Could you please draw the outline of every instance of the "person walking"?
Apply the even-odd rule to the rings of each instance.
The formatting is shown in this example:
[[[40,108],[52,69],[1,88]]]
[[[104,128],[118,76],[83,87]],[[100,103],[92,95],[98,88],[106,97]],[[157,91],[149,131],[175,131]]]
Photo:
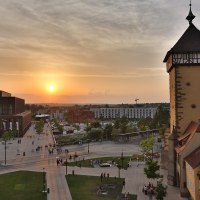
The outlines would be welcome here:
[[[123,184],[122,182],[123,185],[123,188],[125,188],[125,180],[123,180]]]

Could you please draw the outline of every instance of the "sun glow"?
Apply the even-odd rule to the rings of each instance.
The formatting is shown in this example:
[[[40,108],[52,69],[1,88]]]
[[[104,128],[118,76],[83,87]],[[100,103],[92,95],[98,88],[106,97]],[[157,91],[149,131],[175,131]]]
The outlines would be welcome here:
[[[55,90],[55,89],[54,85],[49,85],[49,90],[50,92],[54,92]]]

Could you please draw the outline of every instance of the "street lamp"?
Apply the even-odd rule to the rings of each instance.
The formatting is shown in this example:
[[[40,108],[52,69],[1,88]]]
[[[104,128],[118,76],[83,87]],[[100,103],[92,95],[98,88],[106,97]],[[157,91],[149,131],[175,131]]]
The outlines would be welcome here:
[[[19,121],[17,121],[16,124],[16,128],[18,135],[18,142],[17,155],[20,155],[19,144],[20,143],[19,136]]]
[[[122,166],[122,170],[124,167],[123,163],[124,165],[123,161],[124,159],[123,155],[123,151],[122,150],[121,156]]]
[[[88,155],[89,153],[89,146],[90,140],[89,139],[87,140],[88,144]]]
[[[5,166],[6,164],[6,139],[4,140],[5,146]]]
[[[67,174],[67,163],[68,165],[67,157],[66,159],[66,176]]]
[[[45,172],[45,168],[43,168],[43,192],[46,192],[46,179],[45,174],[46,176]]]
[[[5,149],[5,166],[6,164],[6,150],[7,146],[6,148],[7,135],[4,135],[4,138],[3,136],[4,143],[5,147],[4,145]],[[6,129],[6,124],[7,120],[2,120],[3,122],[3,126],[4,134],[5,134]],[[5,123],[5,124],[4,125],[4,123]]]

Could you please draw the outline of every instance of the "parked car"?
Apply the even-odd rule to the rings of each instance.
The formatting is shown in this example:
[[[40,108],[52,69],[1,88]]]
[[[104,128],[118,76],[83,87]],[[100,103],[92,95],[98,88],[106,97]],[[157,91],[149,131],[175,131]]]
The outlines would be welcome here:
[[[113,166],[109,163],[102,163],[101,162],[100,167],[110,167]]]

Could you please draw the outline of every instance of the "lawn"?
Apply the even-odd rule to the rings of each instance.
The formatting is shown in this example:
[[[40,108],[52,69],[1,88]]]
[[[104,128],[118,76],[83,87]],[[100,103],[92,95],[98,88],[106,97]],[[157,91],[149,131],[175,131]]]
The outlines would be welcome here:
[[[118,162],[122,167],[122,158],[120,157],[101,157],[99,158],[93,158],[93,163],[97,163],[97,161],[100,161],[102,163],[107,162],[111,162],[112,165],[112,161],[117,164]],[[91,165],[91,159],[87,160],[79,160],[77,157],[77,161],[69,162],[68,161],[68,166],[80,166],[81,164],[81,167],[93,167],[95,166]],[[129,156],[124,156],[123,159],[123,168],[126,169],[128,168],[128,164],[130,160],[131,157]]]
[[[19,172],[14,172],[0,175],[0,199],[3,200],[45,200],[47,199],[47,195],[46,193],[42,193],[43,187],[43,174],[44,173],[40,172],[39,172],[17,171]]]
[[[123,180],[125,179],[118,178],[116,179],[112,177],[108,178],[103,178],[102,183],[100,177],[91,176],[75,175],[67,175],[66,177],[73,200],[114,200],[121,199],[121,193],[123,185]],[[102,193],[97,194],[98,189],[101,185],[107,192],[107,194],[100,194]],[[137,199],[135,195],[130,195],[130,196],[129,200],[135,200]]]

